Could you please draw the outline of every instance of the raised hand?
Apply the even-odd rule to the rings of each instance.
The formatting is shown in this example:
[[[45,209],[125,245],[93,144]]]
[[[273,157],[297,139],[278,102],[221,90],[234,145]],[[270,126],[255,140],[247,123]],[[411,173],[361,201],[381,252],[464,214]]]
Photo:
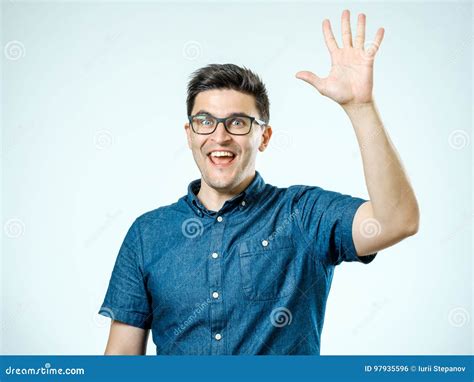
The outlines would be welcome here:
[[[314,86],[321,94],[330,98],[343,106],[373,103],[373,67],[375,55],[380,47],[384,34],[384,28],[378,28],[374,41],[365,42],[365,34],[366,16],[359,13],[357,27],[357,34],[353,45],[349,10],[344,10],[342,14],[342,37],[343,47],[339,48],[333,34],[329,20],[325,18],[322,25],[325,42],[331,56],[331,69],[328,77],[322,78],[309,71],[300,71],[296,73],[296,77]]]

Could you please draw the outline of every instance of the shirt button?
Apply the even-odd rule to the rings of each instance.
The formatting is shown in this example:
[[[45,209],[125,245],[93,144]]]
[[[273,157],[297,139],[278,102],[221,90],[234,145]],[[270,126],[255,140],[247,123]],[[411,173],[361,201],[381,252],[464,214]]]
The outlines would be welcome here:
[[[220,216],[218,216],[217,219],[218,222],[222,222],[223,218]]]
[[[261,242],[264,247],[268,246],[268,244],[269,244],[267,240],[264,240]]]
[[[222,336],[220,333],[216,333],[218,334],[214,334],[216,335],[214,336],[217,341],[221,340]]]
[[[217,259],[219,255],[217,255],[219,254],[215,252],[214,253],[213,252],[211,256],[213,257],[211,258]]]
[[[212,295],[213,298],[216,299],[219,297],[219,293],[217,292],[213,292]]]
[[[246,204],[245,200],[244,202],[243,200],[241,203],[242,206],[245,206]]]

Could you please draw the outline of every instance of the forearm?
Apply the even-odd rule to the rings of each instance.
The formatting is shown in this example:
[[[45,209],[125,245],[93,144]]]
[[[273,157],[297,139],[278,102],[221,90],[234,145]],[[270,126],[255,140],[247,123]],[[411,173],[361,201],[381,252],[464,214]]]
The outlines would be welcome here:
[[[342,106],[344,110],[350,119],[357,137],[362,157],[365,179],[373,210],[373,215],[383,227],[405,230],[409,232],[416,232],[418,228],[419,216],[419,207],[414,193],[397,152],[384,127],[376,106],[374,102],[355,106]]]
[[[150,329],[145,330],[140,328],[128,325],[118,321],[112,321],[108,341],[104,355],[146,355],[146,348]]]

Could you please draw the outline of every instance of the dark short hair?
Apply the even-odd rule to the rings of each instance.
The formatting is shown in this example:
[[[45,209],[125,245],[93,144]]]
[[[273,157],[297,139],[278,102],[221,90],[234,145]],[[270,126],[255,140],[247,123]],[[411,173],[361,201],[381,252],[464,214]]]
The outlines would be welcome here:
[[[187,115],[191,115],[194,105],[196,96],[201,92],[214,89],[230,89],[238,91],[254,96],[256,107],[260,115],[259,118],[268,124],[269,120],[269,101],[265,85],[257,74],[244,67],[240,67],[234,64],[211,64],[201,68],[192,73],[191,78],[188,84],[187,107]]]

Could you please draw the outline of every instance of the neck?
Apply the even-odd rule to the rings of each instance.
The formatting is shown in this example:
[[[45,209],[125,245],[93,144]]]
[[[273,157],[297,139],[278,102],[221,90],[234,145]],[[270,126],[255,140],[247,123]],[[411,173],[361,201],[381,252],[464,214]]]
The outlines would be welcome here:
[[[211,187],[205,183],[201,177],[201,186],[197,196],[201,202],[208,210],[213,211],[219,211],[222,207],[226,201],[231,199],[235,196],[239,194],[248,187],[256,175],[255,171],[248,176],[237,186],[231,189],[227,190],[218,190]]]

